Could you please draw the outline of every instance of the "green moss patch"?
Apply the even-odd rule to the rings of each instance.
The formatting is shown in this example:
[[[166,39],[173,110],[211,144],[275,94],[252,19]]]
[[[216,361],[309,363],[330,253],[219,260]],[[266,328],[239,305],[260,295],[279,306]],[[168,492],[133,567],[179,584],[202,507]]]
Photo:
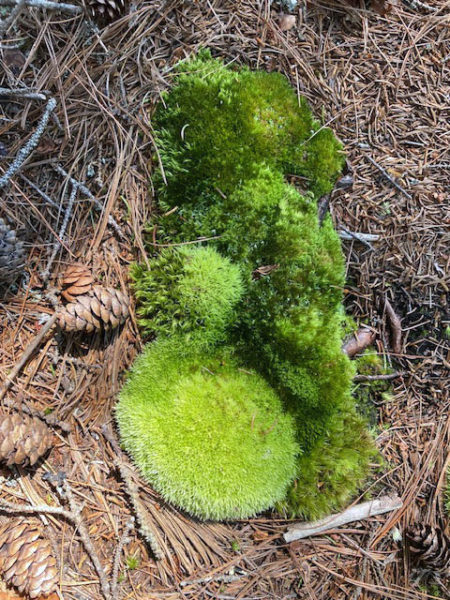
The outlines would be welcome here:
[[[189,203],[197,204],[200,197],[210,202],[217,197],[232,193],[241,182],[252,178],[260,164],[272,167],[283,173],[294,173],[304,176],[308,181],[311,189],[317,196],[330,191],[343,165],[342,146],[328,128],[322,128],[314,118],[306,102],[298,98],[286,78],[277,73],[256,72],[243,68],[236,70],[211,57],[205,50],[196,58],[179,64],[174,87],[164,97],[153,119],[155,139],[163,165],[167,186],[160,179],[159,191],[169,207]]]
[[[341,303],[346,269],[340,242],[328,216],[320,226],[317,214],[317,197],[331,190],[343,164],[342,146],[330,129],[321,126],[282,75],[228,66],[205,52],[175,67],[174,84],[157,109],[152,121],[160,164],[155,183],[162,214],[154,224],[158,239],[175,246],[150,262],[150,267],[134,266],[132,273],[143,331],[160,337],[137,362],[121,398],[117,412],[123,442],[146,477],[169,500],[201,518],[233,518],[253,514],[276,503],[288,515],[315,518],[341,507],[358,488],[376,451],[351,395],[355,366],[341,350],[347,320]],[[302,177],[302,194],[285,180],[288,173]]]
[[[137,312],[139,323],[145,334],[164,335],[171,335],[175,333],[185,333],[188,337],[201,331],[205,342],[216,343],[224,338],[226,329],[235,317],[235,308],[241,297],[244,290],[239,266],[233,264],[211,247],[184,246],[178,249],[164,250],[151,264],[150,269],[145,265],[134,265],[131,270],[135,294],[139,304]]]
[[[123,445],[130,453],[146,478],[168,501],[202,519],[232,519],[248,517],[268,508],[284,497],[288,484],[294,477],[297,448],[292,418],[282,412],[280,400],[260,375],[241,367],[229,350],[224,347],[213,355],[195,349],[195,343],[190,347],[184,338],[173,337],[152,343],[136,362],[128,382],[121,393],[116,411]]]

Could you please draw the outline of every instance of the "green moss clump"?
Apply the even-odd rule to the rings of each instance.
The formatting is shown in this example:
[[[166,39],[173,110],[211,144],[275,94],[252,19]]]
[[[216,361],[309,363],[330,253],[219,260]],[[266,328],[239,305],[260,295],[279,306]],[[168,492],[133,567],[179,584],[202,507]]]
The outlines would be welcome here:
[[[339,509],[349,501],[369,474],[369,465],[371,460],[376,461],[378,454],[364,419],[357,415],[350,403],[336,413],[330,422],[326,432],[309,452],[299,457],[297,465],[297,475],[284,500],[277,504],[277,508],[287,516],[308,519],[316,519]]]
[[[143,265],[133,265],[131,272],[135,294],[138,301],[138,321],[145,334],[168,335],[180,332],[190,335],[201,331],[205,342],[216,343],[224,338],[226,329],[235,317],[235,308],[243,293],[244,289],[239,266],[233,264],[211,247],[186,246],[178,249],[165,250],[147,266]]]
[[[201,351],[194,340],[189,344],[184,337],[174,336],[153,342],[138,359],[121,394],[116,413],[123,445],[147,479],[168,501],[202,519],[234,519],[248,517],[268,508],[283,498],[295,471],[295,460],[298,451],[292,419],[282,411],[278,397],[262,377],[247,369],[239,369],[239,363],[228,348],[213,353]]]
[[[135,266],[133,273],[143,326],[160,336],[155,349],[149,349],[136,367],[119,403],[118,414],[123,441],[146,476],[166,498],[202,518],[232,518],[262,510],[277,501],[290,516],[319,517],[342,505],[359,486],[376,451],[350,396],[355,366],[340,349],[347,322],[341,301],[346,269],[340,243],[329,217],[319,226],[316,199],[331,189],[343,163],[340,144],[329,129],[322,128],[282,75],[234,69],[204,53],[176,67],[174,85],[157,109],[152,122],[161,166],[155,184],[162,213],[157,228],[160,239],[173,244],[202,239],[208,250],[196,248],[193,260],[192,250],[163,252],[149,270]],[[271,422],[282,428],[271,455],[276,463],[284,443],[288,456],[293,454],[286,423],[294,426],[298,455],[294,479],[283,502],[281,490],[286,488],[292,471],[282,469],[274,492],[270,463],[264,483],[262,470],[267,466],[258,454],[259,443],[247,435],[249,414],[262,415],[261,430],[273,432],[259,402],[280,416]],[[186,430],[183,423],[194,423],[199,413],[203,416],[197,427],[207,441],[200,462],[187,464],[179,454],[201,445],[194,426]],[[186,363],[182,354],[171,354],[181,331],[190,344]],[[302,175],[307,191],[301,193],[285,181],[286,174]],[[245,371],[235,371],[241,363],[251,370],[251,389]],[[202,266],[209,274],[197,285]],[[216,485],[205,484],[204,471]],[[241,444],[239,467],[235,450]],[[184,440],[181,451],[176,445],[180,437]],[[211,356],[205,357],[205,340]],[[276,400],[278,406],[266,400],[269,396]],[[217,466],[223,477],[218,483]],[[278,400],[289,416],[283,415]]]
[[[342,146],[329,129],[320,127],[304,99],[299,99],[285,77],[278,73],[257,72],[242,68],[235,70],[212,58],[205,50],[195,58],[178,64],[174,87],[164,97],[153,118],[155,138],[167,185],[160,179],[159,189],[160,197],[170,207],[191,203],[197,204],[200,198],[211,204],[218,197],[232,193],[241,182],[252,178],[259,165],[263,164],[285,173],[294,173],[304,176],[310,183],[310,187],[317,196],[330,191],[343,165]]]

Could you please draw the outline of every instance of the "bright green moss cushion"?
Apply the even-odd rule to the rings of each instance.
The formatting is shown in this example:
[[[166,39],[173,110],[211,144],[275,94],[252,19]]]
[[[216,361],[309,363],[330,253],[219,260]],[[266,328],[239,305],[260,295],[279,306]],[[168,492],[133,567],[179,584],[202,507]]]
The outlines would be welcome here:
[[[195,339],[190,343],[183,337],[174,336],[153,342],[137,360],[121,393],[116,414],[123,446],[131,455],[144,476],[165,499],[198,518],[220,520],[245,518],[269,508],[282,499],[294,475],[298,450],[292,418],[283,413],[278,397],[261,376],[250,370],[242,368],[229,350],[225,349],[212,353],[196,349]]]

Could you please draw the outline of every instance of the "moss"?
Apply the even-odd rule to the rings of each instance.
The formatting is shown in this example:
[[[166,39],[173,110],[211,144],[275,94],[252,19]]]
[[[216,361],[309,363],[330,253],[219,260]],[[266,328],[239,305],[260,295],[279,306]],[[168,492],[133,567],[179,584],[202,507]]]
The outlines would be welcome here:
[[[136,267],[133,275],[141,306],[141,324],[161,337],[137,364],[130,381],[147,381],[140,392],[132,384],[123,391],[118,411],[121,434],[136,462],[163,496],[201,518],[232,518],[267,508],[278,499],[285,512],[297,516],[317,517],[340,507],[356,490],[375,451],[362,419],[357,416],[351,390],[355,366],[341,351],[343,332],[349,326],[342,305],[345,265],[340,242],[329,217],[319,227],[316,198],[331,189],[343,163],[341,146],[330,130],[316,122],[304,100],[299,101],[284,76],[228,67],[205,52],[198,57],[182,63],[176,69],[174,85],[158,108],[152,123],[167,186],[160,171],[155,185],[163,215],[159,218],[157,231],[161,240],[173,243],[204,239],[216,258],[202,262],[209,269],[215,260],[221,278],[208,271],[205,287],[198,286],[192,273],[192,258],[174,251],[162,253],[149,270]],[[248,415],[263,415],[262,429],[272,432],[270,422],[281,428],[271,456],[275,462],[267,467],[258,456],[259,446],[248,433]],[[292,472],[286,467],[297,446],[296,481],[283,501],[282,495]],[[289,172],[305,177],[307,191],[302,194],[284,180]],[[271,471],[284,446],[285,454],[281,480]],[[198,463],[186,463],[191,447],[203,453]],[[242,287],[238,289],[231,265],[239,269]],[[177,350],[180,330],[185,334],[183,352]],[[261,401],[272,416],[278,414],[276,421],[261,412]],[[216,347],[205,357],[205,340]],[[295,444],[286,432],[295,428]],[[207,257],[203,250],[196,248],[196,257]],[[230,349],[219,349],[218,342],[225,342]],[[240,443],[239,469],[235,450]],[[143,398],[151,390],[151,403]],[[129,389],[138,401],[130,401]],[[167,461],[156,465],[154,457]]]
[[[377,419],[377,411],[376,407],[382,403],[389,402],[392,398],[392,382],[387,380],[360,381],[354,385],[353,392],[359,412],[365,416],[371,426],[375,426]],[[381,356],[371,349],[366,349],[363,354],[354,361],[356,366],[357,373],[361,375],[373,376],[389,374],[393,371],[385,362]]]
[[[294,474],[297,449],[292,419],[283,413],[278,397],[262,377],[247,369],[241,369],[231,350],[223,348],[215,353],[201,351],[194,340],[189,344],[184,337],[174,336],[153,342],[138,359],[120,396],[116,411],[122,442],[145,477],[168,501],[202,519],[224,519],[245,518],[268,508],[283,498]]]
[[[256,72],[243,68],[236,70],[211,57],[205,50],[193,59],[178,64],[173,88],[165,95],[154,116],[153,123],[158,154],[163,166],[167,186],[159,179],[160,200],[170,207],[187,203],[197,203],[200,197],[211,203],[221,196],[230,194],[244,181],[252,178],[260,164],[275,168],[283,173],[296,173],[305,176],[316,196],[330,191],[343,165],[342,147],[329,129],[322,128],[314,118],[304,99],[299,100],[285,77],[277,73]]]
[[[297,477],[289,489],[285,500],[277,505],[278,510],[291,517],[310,519],[316,519],[339,509],[351,499],[368,475],[370,460],[377,460],[377,451],[373,440],[368,431],[364,420],[356,414],[349,402],[348,405],[336,413],[330,422],[327,431],[310,452],[300,456],[297,465]]]
[[[145,334],[168,335],[180,332],[190,335],[201,331],[205,342],[216,343],[224,338],[226,329],[235,317],[234,310],[243,293],[243,285],[239,267],[210,247],[187,246],[177,249],[165,250],[147,266],[143,265],[134,265],[131,270],[133,285],[138,304],[138,321]]]

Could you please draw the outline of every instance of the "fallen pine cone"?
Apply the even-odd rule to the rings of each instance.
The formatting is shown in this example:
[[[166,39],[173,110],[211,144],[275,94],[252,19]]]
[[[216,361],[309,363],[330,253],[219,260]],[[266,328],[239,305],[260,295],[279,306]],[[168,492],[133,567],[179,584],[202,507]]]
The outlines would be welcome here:
[[[67,302],[71,302],[75,301],[77,296],[84,295],[90,292],[95,281],[89,268],[82,264],[75,263],[68,266],[61,279],[62,295]]]
[[[7,225],[4,220],[0,218],[0,281],[11,282],[15,280],[23,272],[25,255],[24,251],[23,242],[19,241],[16,236],[16,232]]]
[[[126,4],[124,0],[85,0],[85,5],[88,12],[93,19],[101,23],[114,21],[121,17],[126,11]]]
[[[417,525],[406,530],[406,536],[409,543],[409,550],[418,565],[433,573],[448,576],[450,575],[450,540],[441,529],[432,527],[429,525]]]
[[[58,571],[55,559],[53,555],[49,541],[43,538],[39,527],[28,522],[24,519],[7,520],[0,528],[0,569],[2,573],[2,577],[6,583],[15,587],[20,593],[24,593],[33,599],[47,596],[56,592],[58,581]]]
[[[0,412],[0,460],[4,461],[8,466],[13,464],[18,465],[31,466],[35,464],[41,456],[43,456],[52,445],[53,441],[53,434],[46,424],[38,418],[19,413],[7,414]]]
[[[97,285],[93,287],[89,295],[78,296],[75,302],[69,304],[60,310],[58,317],[58,324],[61,329],[67,332],[74,332],[79,331],[90,332],[103,329],[106,330],[112,329],[125,322],[129,315],[130,300],[122,291],[111,288],[106,288]]]

